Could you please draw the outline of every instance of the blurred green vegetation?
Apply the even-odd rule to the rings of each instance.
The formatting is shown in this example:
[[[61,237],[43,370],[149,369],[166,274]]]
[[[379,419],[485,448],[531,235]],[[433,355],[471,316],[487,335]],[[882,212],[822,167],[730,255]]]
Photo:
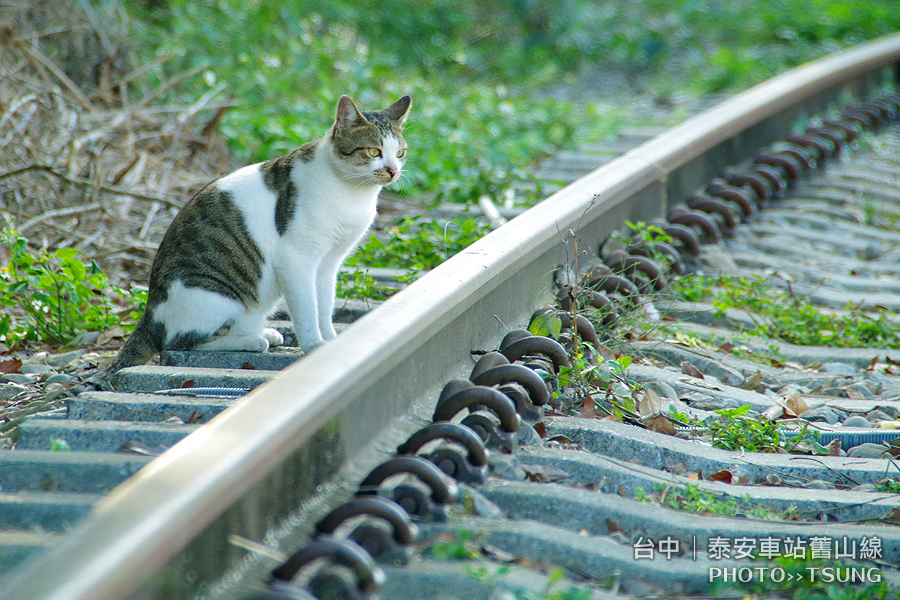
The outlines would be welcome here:
[[[699,93],[741,89],[787,68],[842,47],[900,29],[900,13],[896,0],[751,0],[736,2],[704,0],[448,0],[377,2],[373,0],[311,0],[280,2],[256,0],[132,0],[127,4],[137,44],[148,56],[178,53],[180,58],[167,64],[168,74],[206,65],[206,85],[225,83],[241,104],[227,113],[221,128],[241,160],[263,160],[324,133],[339,95],[348,93],[366,109],[381,107],[402,94],[412,94],[414,107],[407,133],[411,147],[408,175],[401,191],[427,192],[441,200],[472,201],[484,193],[495,195],[523,176],[522,168],[544,153],[614,133],[627,113],[627,107],[599,110],[590,103],[568,103],[552,99],[543,91],[566,84],[591,67],[624,75],[638,90],[664,95],[678,90]],[[199,96],[195,78],[176,88],[187,99]]]
[[[264,160],[323,134],[332,121],[335,104],[342,93],[351,95],[364,110],[379,109],[405,93],[413,97],[413,108],[405,133],[411,149],[402,182],[390,189],[430,201],[475,202],[483,193],[499,200],[512,186],[532,191],[530,199],[519,192],[518,202],[531,203],[543,195],[540,187],[523,169],[549,152],[612,136],[625,123],[636,123],[632,105],[638,96],[666,101],[673,93],[693,95],[738,91],[795,65],[864,40],[900,30],[898,0],[746,0],[739,2],[704,0],[398,0],[388,3],[371,0],[104,0],[127,3],[133,45],[141,63],[176,54],[155,72],[161,82],[196,68],[204,75],[186,79],[168,91],[173,100],[190,102],[223,83],[239,104],[226,113],[220,127],[240,163]],[[435,231],[470,242],[478,238],[450,223],[449,229],[421,220],[422,231],[403,224],[405,234],[368,242],[358,252],[357,259],[377,258],[378,265],[423,268],[426,256],[415,249]],[[569,97],[563,91],[571,86],[580,92]]]

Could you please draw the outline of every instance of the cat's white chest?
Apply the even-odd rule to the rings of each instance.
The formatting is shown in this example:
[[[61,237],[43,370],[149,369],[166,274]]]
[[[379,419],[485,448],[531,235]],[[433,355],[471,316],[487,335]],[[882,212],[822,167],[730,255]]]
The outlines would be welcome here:
[[[323,249],[332,246],[349,250],[370,226],[376,214],[377,197],[381,186],[364,186],[350,185],[336,179],[329,173],[321,173],[315,185],[311,185],[301,169],[298,180],[298,196],[295,208],[295,217],[288,226],[284,237],[291,243],[299,243],[305,246],[314,246],[321,245]]]

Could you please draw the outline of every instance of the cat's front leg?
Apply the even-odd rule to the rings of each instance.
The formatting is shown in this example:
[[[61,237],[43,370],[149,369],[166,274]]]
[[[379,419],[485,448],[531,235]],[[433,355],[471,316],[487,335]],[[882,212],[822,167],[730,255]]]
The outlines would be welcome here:
[[[336,334],[333,324],[333,314],[338,272],[344,257],[344,253],[333,253],[325,258],[320,265],[317,273],[316,282],[317,309],[319,330],[325,340],[335,339]]]
[[[308,261],[298,260],[285,260],[277,272],[280,287],[284,297],[300,347],[305,352],[309,352],[321,345],[325,342],[319,328],[316,290],[316,270],[315,265]]]

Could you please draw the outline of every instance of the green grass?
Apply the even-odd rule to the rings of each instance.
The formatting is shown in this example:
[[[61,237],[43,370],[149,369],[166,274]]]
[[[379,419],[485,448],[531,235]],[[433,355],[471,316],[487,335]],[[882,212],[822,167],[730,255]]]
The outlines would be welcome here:
[[[62,248],[51,252],[46,248],[33,249],[29,247],[29,240],[19,235],[15,229],[9,226],[0,231],[0,241],[9,257],[9,263],[0,269],[0,342],[12,347],[22,342],[39,341],[61,346],[73,341],[80,334],[87,331],[99,331],[123,324],[122,319],[131,320],[131,328],[146,300],[146,289],[136,286],[129,292],[113,286],[95,261],[83,262],[78,256],[80,251],[73,248]],[[139,310],[124,310],[115,303],[116,298],[124,305],[134,304]]]
[[[549,0],[540,3],[498,0],[433,0],[429,2],[397,2],[387,7],[373,0],[308,0],[300,4],[237,0],[171,0],[142,4],[133,0],[127,4],[142,62],[173,53],[179,56],[159,72],[161,78],[191,68],[202,68],[206,88],[224,83],[240,104],[226,114],[221,126],[232,148],[244,161],[263,160],[321,134],[330,122],[337,98],[346,92],[370,109],[408,92],[415,100],[408,133],[411,148],[405,192],[470,203],[483,193],[496,195],[523,177],[522,168],[544,153],[613,133],[627,115],[627,107],[612,109],[618,98],[608,98],[605,110],[589,103],[567,103],[547,98],[544,89],[567,86],[583,68],[598,66],[638,82],[636,86],[661,95],[686,88],[698,93],[739,89],[806,60],[850,44],[900,29],[900,14],[893,2],[866,0],[839,1],[805,0],[730,3],[698,0],[621,2],[584,0]],[[172,94],[193,100],[206,90],[194,78],[174,88]]]
[[[853,305],[846,306],[844,311],[827,311],[794,294],[789,284],[786,288],[773,287],[768,279],[758,275],[751,277],[691,275],[677,279],[673,286],[677,297],[682,300],[711,302],[720,318],[728,309],[738,309],[748,312],[754,324],[744,328],[745,333],[777,339],[791,344],[848,347],[900,348],[900,324],[888,318],[887,311],[863,312]]]
[[[364,109],[378,108],[406,93],[414,102],[406,132],[411,154],[396,193],[424,200],[422,205],[443,201],[474,203],[482,194],[501,199],[511,187],[533,191],[529,196],[519,192],[518,202],[528,204],[542,198],[541,184],[527,175],[525,168],[548,153],[611,136],[633,118],[627,94],[637,92],[664,99],[676,91],[697,94],[739,90],[788,68],[842,47],[900,29],[900,15],[894,0],[811,0],[727,2],[708,0],[644,0],[629,2],[606,0],[464,0],[398,1],[388,5],[374,0],[306,0],[302,2],[266,2],[258,0],[97,0],[93,4],[101,22],[118,23],[122,5],[128,18],[120,33],[111,25],[107,34],[121,37],[132,54],[128,68],[145,64],[150,70],[146,88],[165,91],[160,101],[192,103],[205,94],[218,90],[217,100],[232,96],[237,104],[225,113],[219,127],[239,163],[270,159],[324,133],[331,123],[338,96],[349,93]],[[445,252],[431,237],[433,227],[422,220],[404,234],[380,238],[387,251],[367,244],[358,255],[378,259],[383,266],[419,269],[446,258],[465,245],[447,242]],[[565,102],[548,93],[584,83],[597,102]],[[384,295],[362,277],[343,283],[357,295]],[[444,237],[470,238],[485,233],[484,227],[472,233],[452,224]],[[607,87],[592,68],[627,84]]]
[[[749,495],[740,500],[736,497],[713,493],[702,489],[696,484],[688,484],[684,486],[662,485],[655,486],[655,493],[648,494],[641,488],[636,488],[635,499],[640,502],[656,504],[661,506],[694,513],[727,516],[744,515],[754,519],[775,521],[780,520],[789,520],[795,516],[795,510],[792,506],[786,510],[775,510],[761,504],[753,503]]]

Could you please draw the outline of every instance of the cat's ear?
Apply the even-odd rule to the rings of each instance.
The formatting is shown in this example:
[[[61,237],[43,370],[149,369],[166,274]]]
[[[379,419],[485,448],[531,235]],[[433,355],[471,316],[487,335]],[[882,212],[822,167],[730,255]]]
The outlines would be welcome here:
[[[337,108],[337,115],[335,125],[337,130],[341,133],[346,133],[353,128],[368,122],[353,102],[348,96],[345,95],[340,98]]]
[[[411,98],[407,95],[394,102],[393,104],[382,111],[390,119],[398,126],[402,126],[405,121],[411,105]]]

